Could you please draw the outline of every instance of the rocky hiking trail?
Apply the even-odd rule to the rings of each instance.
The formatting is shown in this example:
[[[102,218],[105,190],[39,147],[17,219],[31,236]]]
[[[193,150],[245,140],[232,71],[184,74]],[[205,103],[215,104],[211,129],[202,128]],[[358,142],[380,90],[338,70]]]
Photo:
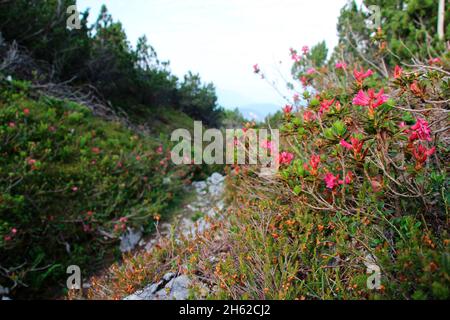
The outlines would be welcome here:
[[[147,239],[142,238],[142,230],[135,231],[129,230],[127,234],[121,238],[121,242],[120,247],[122,252],[136,251],[136,255],[141,250],[151,251],[161,238],[168,237],[174,237],[176,242],[180,237],[193,238],[198,234],[202,233],[210,227],[209,219],[220,219],[224,206],[224,191],[225,177],[218,173],[214,173],[204,181],[197,181],[186,187],[185,190],[191,200],[180,209],[171,221],[162,223],[157,226],[156,234]],[[125,298],[124,300],[184,300],[188,299],[192,282],[195,280],[186,275],[179,274],[173,270],[168,270],[159,281],[150,284]]]

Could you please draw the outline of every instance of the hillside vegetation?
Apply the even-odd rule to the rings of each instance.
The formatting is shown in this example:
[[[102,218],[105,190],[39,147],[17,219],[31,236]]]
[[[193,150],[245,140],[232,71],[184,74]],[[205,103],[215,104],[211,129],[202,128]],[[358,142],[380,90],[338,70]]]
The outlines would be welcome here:
[[[292,101],[268,121],[274,129],[278,123],[282,137],[279,173],[273,177],[259,176],[259,166],[240,165],[227,168],[228,207],[223,216],[197,238],[176,242],[169,238],[162,242],[150,253],[138,253],[111,267],[105,277],[95,277],[87,298],[120,299],[158,279],[165,273],[160,266],[168,266],[197,280],[192,288],[192,297],[218,299],[450,299],[449,200],[448,194],[450,70],[448,10],[446,14],[447,27],[442,39],[437,33],[437,4],[433,1],[364,1],[366,5],[379,4],[383,16],[382,27],[374,30],[367,27],[366,22],[370,14],[351,2],[342,9],[338,24],[339,44],[328,59],[328,50],[324,41],[311,48],[291,49],[292,67],[292,81],[286,84],[292,93]],[[262,66],[254,65],[254,72],[263,79],[267,79]],[[237,141],[246,145],[245,135]]]
[[[450,29],[450,10],[438,20],[436,0],[388,0],[362,1],[366,5],[379,5],[382,24],[375,29],[368,27],[369,12],[352,1],[342,9],[337,26],[339,43],[329,55],[326,43],[290,49],[292,79],[284,85],[293,98],[265,123],[245,123],[242,136],[235,137],[235,144],[248,145],[246,129],[279,128],[281,135],[280,153],[272,155],[281,163],[278,173],[272,176],[262,176],[258,165],[218,166],[226,172],[226,201],[220,217],[198,215],[207,226],[192,237],[170,234],[160,237],[148,251],[137,251],[121,256],[116,245],[128,229],[143,229],[148,236],[155,230],[155,223],[169,218],[187,193],[183,186],[203,173],[217,169],[211,166],[174,166],[171,161],[169,135],[174,128],[192,128],[194,119],[202,121],[205,127],[239,127],[244,120],[238,110],[226,112],[218,105],[214,85],[202,83],[200,76],[189,71],[181,80],[171,73],[169,63],[161,61],[144,36],[132,47],[120,22],[114,20],[104,6],[93,26],[87,25],[88,12],[81,14],[81,29],[67,30],[65,9],[75,0],[0,1],[0,296],[6,289],[12,298],[122,299],[159,280],[166,274],[188,276],[192,285],[190,298],[203,299],[450,299],[449,175]],[[68,265],[79,265],[90,285],[88,290],[65,290]],[[258,78],[266,79],[265,66],[252,66]],[[270,137],[263,147],[275,154]]]
[[[111,247],[129,227],[144,227],[149,233],[154,227],[153,222],[165,218],[174,198],[179,196],[183,179],[189,179],[190,168],[173,168],[169,160],[167,140],[161,140],[137,134],[119,124],[94,117],[89,109],[75,103],[46,96],[31,97],[27,82],[13,81],[9,83],[2,81],[0,96],[0,155],[0,252],[2,285],[15,289],[29,288],[28,293],[44,291],[64,279],[67,265],[78,265],[87,272],[92,272],[111,260]],[[172,112],[166,111],[170,116],[166,120],[175,125]],[[164,179],[171,179],[170,183],[164,183]],[[160,121],[164,119],[164,115],[160,115]]]
[[[87,24],[88,12],[81,13],[80,29],[68,30],[66,8],[75,4],[74,0],[58,0],[42,1],[21,0],[0,2],[0,275],[0,294],[16,298],[58,298],[66,291],[67,266],[79,265],[85,278],[122,257],[118,249],[119,240],[129,229],[144,230],[144,234],[152,234],[156,222],[167,219],[184,197],[183,185],[207,169],[201,166],[173,166],[170,160],[170,133],[177,128],[192,129],[194,120],[203,121],[203,126],[219,126],[227,116],[218,105],[214,85],[202,83],[199,75],[190,72],[180,80],[171,73],[169,63],[160,61],[155,51],[143,36],[133,48],[129,42],[120,22],[114,21],[104,5],[93,26]]]

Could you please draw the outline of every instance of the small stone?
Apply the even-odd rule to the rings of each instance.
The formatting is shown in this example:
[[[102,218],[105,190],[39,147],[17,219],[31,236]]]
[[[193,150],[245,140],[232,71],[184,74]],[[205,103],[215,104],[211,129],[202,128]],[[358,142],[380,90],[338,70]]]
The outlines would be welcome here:
[[[171,272],[168,273],[167,273],[163,276],[163,280],[167,282],[168,282],[173,278],[177,275],[176,274]]]
[[[206,189],[207,187],[207,183],[204,181],[195,181],[197,182],[193,182],[192,184],[198,193]]]
[[[122,253],[129,252],[133,250],[139,242],[142,237],[143,231],[143,229],[133,230],[129,228],[126,234],[120,237],[121,242],[120,245],[120,249]]]
[[[150,240],[146,245],[145,243],[145,250],[148,252],[150,252],[153,248],[157,241],[154,239]]]
[[[219,173],[216,172],[211,175],[212,176],[208,178],[208,182],[211,184],[216,185],[221,184],[224,180],[225,179],[224,176]]]
[[[164,281],[160,281],[160,282],[152,284],[148,286],[141,290],[140,290],[133,294],[123,299],[126,300],[153,300],[155,292],[160,288]]]
[[[89,283],[83,283],[82,287],[84,288],[82,289],[87,289],[91,288],[91,284]]]
[[[210,263],[215,263],[219,261],[219,260],[218,258],[214,256],[210,256],[208,259]]]
[[[189,278],[185,275],[183,275],[173,279],[162,289],[155,293],[154,300],[186,300],[189,295],[189,289],[191,282]]]
[[[213,184],[208,187],[208,191],[212,197],[218,197],[222,195],[224,190],[224,186],[220,184],[216,185]]]
[[[0,287],[0,295],[5,295],[9,294],[9,288],[1,286]]]

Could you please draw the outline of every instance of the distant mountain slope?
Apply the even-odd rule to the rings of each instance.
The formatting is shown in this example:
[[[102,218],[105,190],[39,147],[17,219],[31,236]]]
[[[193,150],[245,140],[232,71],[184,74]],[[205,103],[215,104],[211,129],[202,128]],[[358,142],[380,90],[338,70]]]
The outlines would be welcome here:
[[[246,118],[255,120],[262,121],[270,114],[274,114],[275,113],[281,109],[281,107],[275,104],[265,103],[256,103],[254,104],[250,104],[239,107],[239,109],[243,114]]]

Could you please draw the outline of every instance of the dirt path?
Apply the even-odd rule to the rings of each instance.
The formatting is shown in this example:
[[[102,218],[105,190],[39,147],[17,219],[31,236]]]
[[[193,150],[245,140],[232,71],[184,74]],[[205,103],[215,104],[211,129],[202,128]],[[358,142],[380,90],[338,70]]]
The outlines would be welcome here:
[[[185,189],[192,196],[191,201],[185,205],[170,223],[163,223],[158,226],[157,234],[149,239],[139,241],[138,246],[148,251],[157,243],[159,237],[169,237],[173,231],[176,239],[181,236],[190,237],[195,237],[196,233],[201,233],[210,227],[206,217],[217,218],[223,210],[224,206],[223,193],[224,195],[224,177],[217,173],[215,173],[204,181],[194,182]],[[125,300],[184,300],[188,298],[191,279],[185,275],[179,275],[168,270],[167,273],[157,282],[149,284],[144,288],[125,298]]]

